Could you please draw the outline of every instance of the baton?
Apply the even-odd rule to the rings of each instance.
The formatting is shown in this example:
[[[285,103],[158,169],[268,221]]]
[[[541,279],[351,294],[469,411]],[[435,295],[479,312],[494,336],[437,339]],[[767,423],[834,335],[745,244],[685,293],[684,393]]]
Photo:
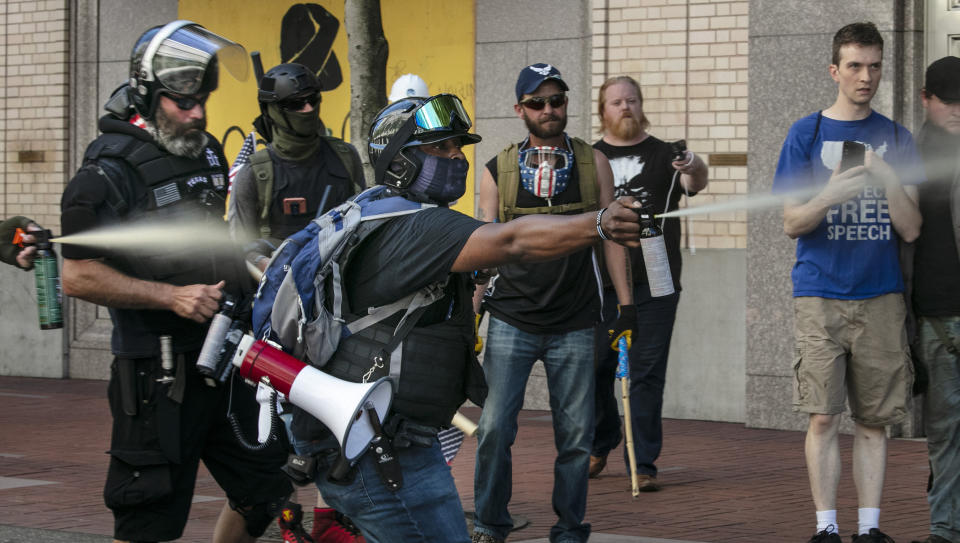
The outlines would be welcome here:
[[[625,337],[620,337],[618,344],[618,366],[616,375],[621,381],[621,387],[624,416],[624,422],[626,437],[626,444],[630,466],[631,488],[633,497],[639,497],[637,467],[633,441],[631,415],[629,399],[629,358],[628,354],[627,341]]]

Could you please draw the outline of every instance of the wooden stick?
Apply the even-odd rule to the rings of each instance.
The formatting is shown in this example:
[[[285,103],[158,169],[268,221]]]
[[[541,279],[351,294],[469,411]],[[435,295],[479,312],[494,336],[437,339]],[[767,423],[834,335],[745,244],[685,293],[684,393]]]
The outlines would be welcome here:
[[[628,352],[626,339],[621,337],[618,344],[619,348],[618,361],[619,363],[618,374],[621,380],[621,387],[624,416],[624,425],[626,437],[626,445],[630,467],[632,496],[639,497],[638,477],[632,431],[632,424],[629,397],[629,371]]]

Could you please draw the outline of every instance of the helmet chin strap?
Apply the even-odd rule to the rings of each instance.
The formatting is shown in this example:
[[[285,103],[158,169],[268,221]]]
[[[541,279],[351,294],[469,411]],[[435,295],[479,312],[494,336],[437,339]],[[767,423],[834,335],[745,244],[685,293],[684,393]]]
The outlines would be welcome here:
[[[412,114],[394,135],[388,144],[378,158],[376,164],[374,165],[375,175],[374,179],[376,184],[385,184],[385,177],[390,164],[409,139],[413,134],[416,128],[416,123],[415,114]]]

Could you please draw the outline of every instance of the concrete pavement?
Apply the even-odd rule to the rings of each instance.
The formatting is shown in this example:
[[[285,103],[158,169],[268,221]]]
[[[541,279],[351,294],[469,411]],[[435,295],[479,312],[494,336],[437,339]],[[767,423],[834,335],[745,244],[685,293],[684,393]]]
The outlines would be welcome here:
[[[803,433],[749,429],[740,424],[677,420],[665,420],[665,446],[659,463],[664,490],[632,498],[621,448],[613,452],[605,472],[590,483],[587,519],[593,526],[592,543],[706,543],[776,541],[805,542],[813,534],[815,521],[803,456]],[[104,381],[0,377],[0,543],[30,541],[109,542],[113,518],[102,502],[101,491],[107,465],[110,421]],[[509,542],[545,542],[555,518],[550,504],[554,452],[549,411],[523,411],[514,451],[514,490],[510,513],[529,517],[531,525],[512,534]],[[888,467],[880,528],[901,543],[925,537],[929,525],[925,489],[928,472],[925,443],[921,440],[892,440],[889,445]],[[223,504],[223,495],[205,470],[200,471],[190,520],[181,542],[209,542],[216,517]],[[856,530],[856,498],[849,467],[852,438],[843,435],[841,443],[845,469],[839,495],[839,524],[845,540]],[[472,484],[475,442],[468,439],[452,466],[465,510],[473,510]],[[306,510],[315,502],[315,491],[308,486],[297,491]],[[278,532],[273,528],[261,541],[278,541]],[[478,408],[464,410],[474,420],[479,416]]]

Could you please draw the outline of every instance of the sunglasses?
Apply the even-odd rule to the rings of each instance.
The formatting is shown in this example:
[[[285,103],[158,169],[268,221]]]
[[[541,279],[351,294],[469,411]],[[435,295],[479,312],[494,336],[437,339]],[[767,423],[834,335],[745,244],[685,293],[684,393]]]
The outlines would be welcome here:
[[[173,93],[165,93],[163,94],[173,101],[180,110],[189,111],[198,105],[204,105],[210,94],[194,95],[186,96],[171,94]]]
[[[531,110],[538,111],[544,109],[547,103],[553,108],[559,108],[566,104],[567,100],[565,94],[555,94],[548,97],[539,96],[528,98],[519,102],[519,104]]]
[[[290,98],[279,102],[278,104],[281,109],[288,111],[299,111],[305,108],[305,106],[309,104],[312,108],[316,109],[321,100],[319,93],[305,96]]]

